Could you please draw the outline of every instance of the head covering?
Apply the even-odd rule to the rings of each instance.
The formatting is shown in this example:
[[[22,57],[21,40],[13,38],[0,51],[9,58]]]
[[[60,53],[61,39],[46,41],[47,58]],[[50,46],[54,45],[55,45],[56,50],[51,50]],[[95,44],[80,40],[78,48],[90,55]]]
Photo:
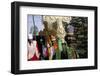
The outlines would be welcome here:
[[[74,26],[70,25],[67,26],[68,33],[74,33]]]
[[[31,34],[29,34],[28,37],[28,39],[33,39],[33,35]]]

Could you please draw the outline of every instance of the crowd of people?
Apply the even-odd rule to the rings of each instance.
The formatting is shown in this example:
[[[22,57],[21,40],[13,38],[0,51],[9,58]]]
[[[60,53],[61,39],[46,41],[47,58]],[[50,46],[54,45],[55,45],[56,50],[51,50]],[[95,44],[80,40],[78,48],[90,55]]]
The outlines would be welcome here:
[[[55,36],[55,34],[53,33],[48,34],[48,32],[47,31],[43,32],[45,33],[45,35],[41,34],[43,35],[39,34],[37,35],[29,34],[28,37],[28,61],[41,60],[52,60],[67,59],[74,59],[78,58],[78,54],[76,52],[74,48],[72,48],[72,45],[71,47],[70,42],[68,43],[66,42],[72,40],[67,38],[69,37],[65,37],[65,41],[66,39],[67,41],[63,43],[62,41],[63,40]],[[70,38],[72,38],[71,36]]]

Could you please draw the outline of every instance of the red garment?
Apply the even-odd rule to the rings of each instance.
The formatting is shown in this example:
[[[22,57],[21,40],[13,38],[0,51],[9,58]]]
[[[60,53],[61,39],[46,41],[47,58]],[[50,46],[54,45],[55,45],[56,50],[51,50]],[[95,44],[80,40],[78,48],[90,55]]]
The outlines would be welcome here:
[[[48,50],[46,48],[46,57],[49,56]]]
[[[36,55],[36,53],[30,60],[34,61],[35,60],[39,60],[39,59]]]
[[[35,53],[33,57],[30,59],[28,60],[32,61],[39,60],[39,59],[36,55],[36,53]],[[38,51],[39,54],[38,44],[36,44],[36,46],[37,50],[35,51]]]

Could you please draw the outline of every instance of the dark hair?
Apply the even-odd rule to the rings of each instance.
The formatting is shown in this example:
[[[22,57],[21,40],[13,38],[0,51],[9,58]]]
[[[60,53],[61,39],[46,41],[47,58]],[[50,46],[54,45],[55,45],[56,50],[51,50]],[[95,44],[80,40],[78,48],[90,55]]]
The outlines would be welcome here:
[[[31,46],[32,39],[28,39],[28,42]]]

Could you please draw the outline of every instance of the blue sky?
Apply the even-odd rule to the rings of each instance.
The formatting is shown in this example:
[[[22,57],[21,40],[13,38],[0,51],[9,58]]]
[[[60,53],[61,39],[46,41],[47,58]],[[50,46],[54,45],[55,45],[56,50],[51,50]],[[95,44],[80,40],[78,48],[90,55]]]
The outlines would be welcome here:
[[[34,23],[36,27],[37,25],[37,27],[39,31],[44,29],[42,17],[41,15],[28,15],[27,18],[27,23],[28,35],[30,31],[30,29],[31,27],[34,26]],[[33,24],[33,19],[34,17],[34,21],[35,23],[34,22]]]

